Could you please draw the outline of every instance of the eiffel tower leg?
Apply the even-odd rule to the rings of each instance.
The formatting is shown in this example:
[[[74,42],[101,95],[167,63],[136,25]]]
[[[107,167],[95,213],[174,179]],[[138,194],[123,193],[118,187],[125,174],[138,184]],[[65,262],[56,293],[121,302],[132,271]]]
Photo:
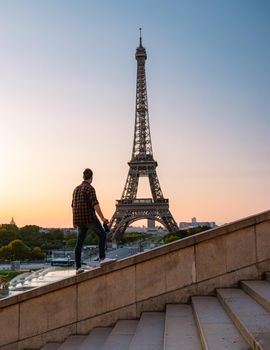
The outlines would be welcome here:
[[[155,169],[151,169],[149,173],[149,179],[150,187],[152,195],[152,198],[155,200],[161,198],[163,198],[163,196],[159,181],[157,175],[156,171]]]
[[[117,241],[121,241],[124,233],[129,223],[129,219],[126,214],[120,217],[116,215],[118,214],[116,213],[115,213],[110,222],[108,226],[111,232],[109,239],[109,240],[113,240],[116,239]]]
[[[126,182],[122,195],[121,199],[132,199],[136,198],[138,188],[139,176],[138,172],[130,168]]]
[[[170,212],[168,210],[168,215],[166,217],[162,217],[163,223],[164,221],[164,226],[166,227],[169,232],[178,232],[179,230],[177,223],[175,221],[172,216]]]

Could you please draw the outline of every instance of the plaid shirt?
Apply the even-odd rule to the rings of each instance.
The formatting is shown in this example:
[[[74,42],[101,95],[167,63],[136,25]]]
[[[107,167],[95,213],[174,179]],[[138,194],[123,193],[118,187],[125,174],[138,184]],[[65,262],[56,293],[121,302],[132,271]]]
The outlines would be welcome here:
[[[73,223],[74,227],[84,226],[92,222],[96,217],[94,206],[99,203],[97,199],[96,194],[94,187],[84,180],[80,185],[75,188],[73,192],[72,204],[73,216]]]

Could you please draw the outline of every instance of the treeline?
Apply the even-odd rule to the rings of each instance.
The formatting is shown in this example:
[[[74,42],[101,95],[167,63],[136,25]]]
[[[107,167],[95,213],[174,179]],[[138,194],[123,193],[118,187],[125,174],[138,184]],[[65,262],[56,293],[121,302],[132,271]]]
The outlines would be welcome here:
[[[58,229],[52,230],[47,233],[43,232],[40,232],[40,227],[33,225],[27,225],[19,229],[16,225],[4,224],[0,226],[0,260],[41,260],[45,259],[49,251],[55,249],[61,249],[65,245],[66,239],[62,230]]]
[[[166,244],[174,241],[177,240],[188,237],[193,235],[210,229],[212,227],[206,226],[200,226],[198,227],[192,228],[185,230],[181,230],[175,233],[169,233],[163,237],[163,242]]]
[[[152,234],[139,232],[125,232],[122,238],[122,243],[130,243],[135,242],[141,240],[145,240],[153,236]]]
[[[35,247],[31,249],[31,248],[26,245],[23,241],[17,239],[12,241],[7,245],[0,248],[0,260],[4,260],[5,261],[9,260],[11,261],[18,260],[22,261],[29,260],[44,260],[46,256],[46,254],[42,252],[40,247]]]
[[[20,240],[24,242],[29,248],[39,247],[43,250],[59,249],[63,246],[64,236],[64,232],[59,229],[51,230],[47,233],[43,232],[40,232],[40,227],[33,225],[27,225],[23,227],[19,228],[16,225],[5,224],[0,227],[0,246],[4,246],[8,245],[11,241],[16,240]]]
[[[40,227],[35,225],[29,225],[19,228],[15,225],[7,224],[0,225],[0,260],[41,260],[45,258],[51,250],[64,249],[74,249],[76,242],[76,232],[70,232],[64,233],[64,231],[60,229],[52,229],[47,232],[40,232]],[[84,243],[87,245],[98,245],[98,238],[93,232],[89,232]]]
[[[206,226],[200,226],[198,227],[192,228],[172,233],[169,233],[160,238],[159,237],[159,241],[164,243],[165,244],[184,238],[188,237],[193,235],[210,229],[212,227]],[[129,243],[142,240],[143,241],[144,241],[154,236],[153,235],[153,234],[138,232],[125,232],[123,236],[122,241],[124,243]]]

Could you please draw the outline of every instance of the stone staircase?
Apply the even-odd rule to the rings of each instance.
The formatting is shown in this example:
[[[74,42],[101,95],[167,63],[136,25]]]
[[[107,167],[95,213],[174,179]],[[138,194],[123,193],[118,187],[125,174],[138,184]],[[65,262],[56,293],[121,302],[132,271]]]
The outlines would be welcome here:
[[[49,343],[42,347],[42,350],[160,350],[197,350],[201,349],[208,350],[270,350],[270,273],[267,272],[264,280],[241,281],[238,288],[216,288],[216,296],[191,296],[191,305],[185,304],[167,304],[165,312],[143,312],[139,320],[119,320],[114,327],[94,328],[89,335],[71,335],[62,343]]]

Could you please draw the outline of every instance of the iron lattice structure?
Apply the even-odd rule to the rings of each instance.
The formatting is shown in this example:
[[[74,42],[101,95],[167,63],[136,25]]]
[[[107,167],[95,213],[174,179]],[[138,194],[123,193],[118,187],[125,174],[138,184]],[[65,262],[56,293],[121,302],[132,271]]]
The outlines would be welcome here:
[[[166,227],[169,232],[175,232],[179,230],[177,225],[172,215],[169,210],[169,200],[164,198],[156,171],[157,163],[153,158],[148,109],[147,88],[146,84],[145,63],[147,56],[145,48],[142,45],[142,39],[140,34],[140,44],[136,51],[135,57],[137,61],[136,107],[135,118],[135,126],[133,147],[131,161],[127,163],[129,164],[129,171],[122,195],[120,200],[117,200],[115,212],[109,224],[112,233],[115,239],[120,240],[127,227],[133,222],[142,219],[152,219],[159,222]],[[137,198],[137,193],[140,176],[148,177],[152,196],[152,198]]]

